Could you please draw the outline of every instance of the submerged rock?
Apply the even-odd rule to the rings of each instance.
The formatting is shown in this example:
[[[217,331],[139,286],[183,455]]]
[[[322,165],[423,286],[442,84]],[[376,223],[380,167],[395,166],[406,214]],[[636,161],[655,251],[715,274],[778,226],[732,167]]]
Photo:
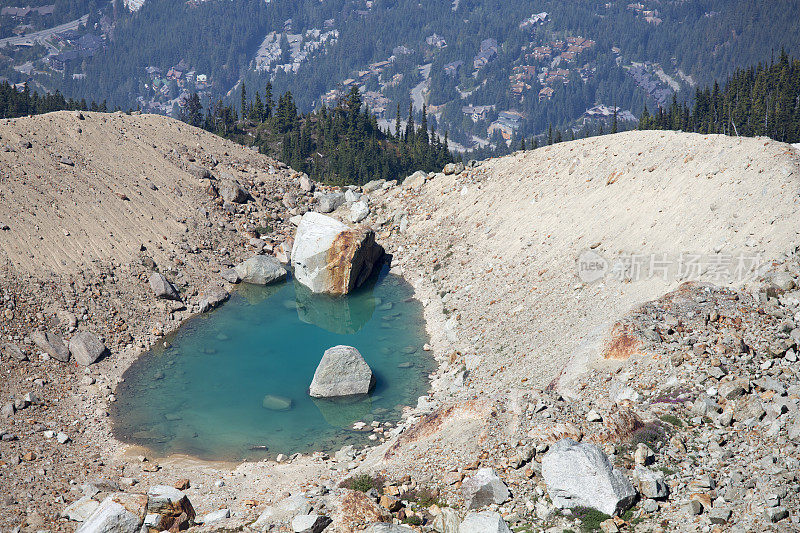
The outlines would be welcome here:
[[[359,352],[354,347],[339,345],[326,350],[316,370],[308,392],[312,397],[325,398],[360,395],[367,394],[373,386],[374,382],[372,371]]]
[[[241,281],[247,283],[261,285],[267,285],[285,279],[287,274],[285,269],[275,257],[263,255],[257,255],[236,266],[236,271]]]
[[[291,255],[291,260],[296,279],[315,293],[325,293],[337,295],[347,294],[365,282],[370,275],[374,266],[383,255],[383,248],[375,242],[375,235],[372,230],[365,228],[351,228],[333,218],[314,212],[305,213],[298,228]]]
[[[286,397],[275,395],[268,394],[264,396],[262,402],[262,406],[267,409],[272,410],[279,411],[283,411],[291,409],[293,403],[291,399]]]
[[[629,509],[638,494],[623,472],[613,467],[605,453],[595,444],[580,443],[568,438],[559,441],[553,445],[542,459],[542,475],[547,486],[548,492],[554,505],[559,508],[591,507],[609,515],[617,515]]]
[[[204,313],[217,307],[227,300],[231,296],[228,292],[221,288],[213,288],[204,293],[199,303],[200,312]]]

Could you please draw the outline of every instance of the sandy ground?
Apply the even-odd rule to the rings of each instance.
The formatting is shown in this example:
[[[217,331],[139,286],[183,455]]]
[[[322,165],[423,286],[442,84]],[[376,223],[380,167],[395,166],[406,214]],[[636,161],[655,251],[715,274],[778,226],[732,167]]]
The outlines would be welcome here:
[[[435,177],[416,195],[401,200],[411,221],[396,264],[409,263],[424,273],[413,281],[432,284],[456,326],[458,344],[472,373],[475,390],[523,385],[544,386],[557,377],[571,358],[593,343],[594,335],[636,305],[666,293],[687,279],[713,281],[723,285],[743,282],[752,272],[739,276],[735,268],[759,266],[789,250],[800,238],[800,172],[797,154],[788,145],[764,139],[748,139],[667,132],[635,132],[565,143],[488,161],[469,174]],[[590,283],[580,277],[576,262],[587,249],[607,262],[606,276]],[[640,265],[619,276],[614,266],[618,259],[623,265]]]

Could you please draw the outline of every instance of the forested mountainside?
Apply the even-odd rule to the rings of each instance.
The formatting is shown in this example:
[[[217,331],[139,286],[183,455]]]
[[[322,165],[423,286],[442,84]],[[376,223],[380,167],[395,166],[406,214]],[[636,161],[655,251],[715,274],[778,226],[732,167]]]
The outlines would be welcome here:
[[[639,129],[668,129],[704,133],[720,133],[740,136],[767,136],[783,142],[800,143],[800,60],[790,58],[783,50],[775,63],[736,70],[721,89],[718,83],[697,90],[693,102],[680,104],[674,100],[668,108],[660,108],[653,115],[646,109],[641,113]]]
[[[346,97],[331,108],[324,106],[313,113],[299,114],[291,93],[287,91],[274,103],[269,82],[263,92],[255,91],[255,97],[248,97],[245,85],[240,92],[240,115],[232,105],[226,105],[220,100],[204,111],[196,93],[190,97],[181,116],[182,120],[243,144],[257,147],[261,153],[274,156],[299,171],[308,173],[312,179],[335,185],[362,184],[375,179],[393,180],[404,177],[418,170],[432,172],[455,160],[447,148],[447,134],[440,136],[428,125],[427,114],[423,109],[420,125],[416,125],[410,108],[405,128],[397,128],[395,136],[379,128],[373,112],[363,105],[359,91],[354,87]]]
[[[33,38],[23,46],[0,41],[0,75],[13,83],[27,81],[37,91],[60,89],[67,97],[86,97],[124,108],[130,107],[178,116],[185,97],[196,91],[206,105],[221,97],[236,103],[239,83],[258,88],[272,80],[277,95],[290,90],[300,111],[306,112],[344,97],[353,85],[362,88],[364,100],[384,124],[393,123],[398,103],[404,114],[412,100],[417,114],[427,103],[431,122],[465,148],[512,142],[547,130],[607,120],[615,103],[633,121],[647,104],[649,109],[690,100],[696,85],[723,79],[737,68],[767,61],[783,47],[790,53],[800,53],[800,4],[796,2],[754,2],[747,0],[658,1],[654,0],[533,0],[460,0],[419,4],[408,0],[345,0],[311,1],[211,0],[203,2],[176,0],[120,1],[55,0],[52,24],[81,13],[89,16],[74,31]],[[41,28],[41,22],[31,13],[23,16],[2,15],[21,34]],[[54,13],[70,13],[58,20]]]

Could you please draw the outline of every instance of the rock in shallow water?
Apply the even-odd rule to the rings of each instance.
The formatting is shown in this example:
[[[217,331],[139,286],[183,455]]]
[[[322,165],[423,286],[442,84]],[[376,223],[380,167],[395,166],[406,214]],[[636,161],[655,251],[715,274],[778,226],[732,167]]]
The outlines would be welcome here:
[[[337,220],[319,213],[311,212],[305,214],[299,225],[291,254],[291,261],[297,281],[304,285],[316,293],[325,293],[339,295],[348,293],[365,282],[371,273],[373,268],[383,254],[383,248],[375,243],[375,235],[372,230],[364,228],[352,229]]]
[[[271,256],[257,255],[243,262],[236,267],[236,272],[242,282],[261,285],[267,285],[286,278],[286,271],[277,259]]]
[[[268,394],[264,396],[262,402],[262,406],[267,409],[271,410],[280,411],[285,411],[291,409],[293,403],[291,399],[286,397],[275,395]]]
[[[354,347],[339,345],[326,350],[316,370],[308,393],[313,397],[324,398],[361,395],[369,392],[374,383],[374,379],[370,368],[361,355]]]

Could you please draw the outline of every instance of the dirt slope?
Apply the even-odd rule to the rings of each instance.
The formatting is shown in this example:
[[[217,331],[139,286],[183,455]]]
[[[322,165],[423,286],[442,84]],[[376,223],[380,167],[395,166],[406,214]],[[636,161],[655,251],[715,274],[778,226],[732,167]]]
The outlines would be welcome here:
[[[99,260],[125,264],[138,254],[142,244],[152,251],[157,262],[163,258],[163,249],[175,244],[186,231],[184,222],[195,215],[196,210],[207,197],[198,179],[187,171],[196,159],[208,164],[212,157],[226,164],[219,168],[239,179],[256,177],[256,171],[264,173],[274,161],[211,134],[176,121],[153,115],[84,113],[84,121],[69,111],[0,122],[0,227],[7,225],[9,229],[0,232],[0,260],[10,262],[16,271],[40,275],[46,273],[70,274]]]
[[[417,283],[429,297],[429,322],[446,326],[472,372],[468,394],[511,386],[544,386],[559,376],[568,361],[596,355],[604,330],[633,306],[658,297],[690,278],[737,285],[743,278],[734,271],[741,262],[747,268],[779,256],[800,238],[800,172],[797,153],[788,145],[764,139],[748,139],[669,132],[634,132],[558,144],[489,161],[458,175],[437,175],[417,192],[406,191],[396,206],[408,211],[409,229],[398,241],[397,263],[423,274]],[[576,260],[589,249],[607,262],[606,276],[590,284],[578,276]],[[635,254],[641,262],[641,272],[619,280],[612,275],[615,258],[631,259]],[[649,276],[650,260],[666,261],[667,273],[657,269]],[[726,264],[734,276],[718,275],[717,261]],[[699,255],[700,269],[690,268],[690,258]]]

